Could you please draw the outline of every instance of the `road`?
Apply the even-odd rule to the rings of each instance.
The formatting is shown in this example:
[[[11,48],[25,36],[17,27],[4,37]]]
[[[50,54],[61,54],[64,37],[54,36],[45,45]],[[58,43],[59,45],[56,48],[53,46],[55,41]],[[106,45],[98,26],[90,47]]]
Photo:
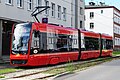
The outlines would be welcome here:
[[[73,74],[66,75],[59,77],[58,77],[53,80],[120,80],[120,59],[116,59],[118,60],[112,60],[111,62],[107,62],[93,67],[91,67],[85,70],[78,72],[77,72]]]

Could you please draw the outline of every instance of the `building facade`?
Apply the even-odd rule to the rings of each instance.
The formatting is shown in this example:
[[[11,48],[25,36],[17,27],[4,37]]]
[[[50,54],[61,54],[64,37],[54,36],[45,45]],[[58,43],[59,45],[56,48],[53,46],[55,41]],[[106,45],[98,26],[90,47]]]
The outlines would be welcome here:
[[[85,15],[84,16],[85,12],[84,9],[85,9],[84,4],[86,4],[84,3],[84,0],[72,0],[73,2],[72,3],[75,3],[75,9],[74,9],[75,11],[73,11],[73,14],[74,14],[74,12],[75,12],[75,15],[73,15],[74,20],[75,19],[75,22],[73,23],[73,26],[75,26],[75,28],[81,28],[81,29],[84,29],[85,28],[84,26],[85,26],[84,20],[85,20]],[[75,18],[74,17],[75,17]],[[72,20],[72,19],[71,19]]]
[[[85,29],[91,31],[97,32],[99,33],[108,34],[112,36],[113,36],[113,41],[115,51],[116,50],[120,50],[120,10],[113,6],[108,6],[104,4],[100,5],[90,4],[91,5],[87,5],[85,9],[85,14],[86,18],[85,23]]]
[[[84,28],[84,0],[0,0],[0,57],[4,56],[5,55],[9,55],[10,51],[10,38],[12,29],[12,25],[15,23],[31,21],[33,22],[36,21],[32,18],[31,14],[35,7],[40,6],[50,6],[50,8],[41,13],[37,16],[41,23],[43,18],[48,18],[48,22],[49,24],[53,24],[61,26],[76,28]]]

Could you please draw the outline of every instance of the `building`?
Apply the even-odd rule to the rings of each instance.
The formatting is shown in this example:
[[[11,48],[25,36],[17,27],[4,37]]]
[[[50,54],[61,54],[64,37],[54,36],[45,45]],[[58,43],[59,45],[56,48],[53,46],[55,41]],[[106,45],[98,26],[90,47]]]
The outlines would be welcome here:
[[[75,26],[75,28],[79,28],[84,29],[85,27],[84,28],[85,24],[84,22],[85,18],[85,14],[84,16],[85,13],[84,8],[85,10],[84,4],[85,4],[84,0],[72,0],[73,2],[71,3],[75,3],[75,9],[74,8],[70,11],[72,11],[72,12],[73,16],[71,19],[71,21],[74,20],[75,19],[75,22],[73,21],[74,22],[70,24],[74,24],[70,26]],[[73,11],[72,10],[76,10],[74,11]],[[75,16],[74,13],[74,12],[75,12]],[[74,6],[74,5],[73,4],[73,6]],[[74,18],[74,17],[75,17],[75,18]]]
[[[77,28],[83,28],[84,30],[84,0],[0,0],[0,45],[0,57],[3,57],[5,55],[9,55],[10,53],[10,37],[12,29],[12,25],[15,23],[31,21],[35,21],[31,16],[32,11],[33,11],[36,6],[50,6],[50,8],[45,11],[41,13],[37,16],[41,23],[43,18],[48,18],[48,22],[49,24],[53,24],[61,26]]]
[[[86,30],[93,31],[95,32],[108,34],[112,36],[113,36],[114,44],[113,42],[114,46],[115,51],[116,50],[120,50],[120,10],[113,6],[104,5],[106,4],[101,2],[99,3],[101,4],[97,5],[93,2],[90,2],[89,5],[86,5],[85,12],[86,19],[85,22],[85,26]]]

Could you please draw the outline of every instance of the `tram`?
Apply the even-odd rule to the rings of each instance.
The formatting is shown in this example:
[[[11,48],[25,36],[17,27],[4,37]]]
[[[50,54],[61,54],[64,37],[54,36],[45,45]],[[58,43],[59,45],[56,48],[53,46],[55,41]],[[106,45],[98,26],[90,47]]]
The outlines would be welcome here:
[[[37,22],[31,23],[22,23],[14,25],[13,30],[11,49],[10,60],[12,65],[19,66],[35,66],[53,64],[57,64],[63,62],[73,61],[76,60],[93,58],[97,58],[101,56],[111,56],[113,51],[112,48],[113,44],[112,41],[112,37],[108,35],[97,33],[87,31],[83,31],[78,29],[68,28],[52,25],[40,23],[35,23]]]
[[[88,31],[77,29],[63,27],[49,24],[36,22],[25,22],[27,23],[22,23],[16,24],[13,26],[12,33],[11,47],[10,60],[11,65],[16,66],[39,66],[52,64],[56,64],[64,62],[82,60],[84,60],[92,58],[97,58],[102,57],[111,56],[113,51],[113,43],[112,36],[105,34],[96,33]]]

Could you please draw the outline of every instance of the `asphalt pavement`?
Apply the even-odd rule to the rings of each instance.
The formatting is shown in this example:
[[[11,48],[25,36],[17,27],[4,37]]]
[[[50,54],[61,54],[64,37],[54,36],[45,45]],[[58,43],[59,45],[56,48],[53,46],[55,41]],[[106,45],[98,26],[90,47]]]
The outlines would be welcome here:
[[[79,72],[73,73],[75,74],[71,74],[60,76],[53,79],[56,80],[120,80],[120,59],[116,59],[118,60],[113,60],[110,62],[103,63],[99,65],[92,67],[89,68],[85,70]]]

